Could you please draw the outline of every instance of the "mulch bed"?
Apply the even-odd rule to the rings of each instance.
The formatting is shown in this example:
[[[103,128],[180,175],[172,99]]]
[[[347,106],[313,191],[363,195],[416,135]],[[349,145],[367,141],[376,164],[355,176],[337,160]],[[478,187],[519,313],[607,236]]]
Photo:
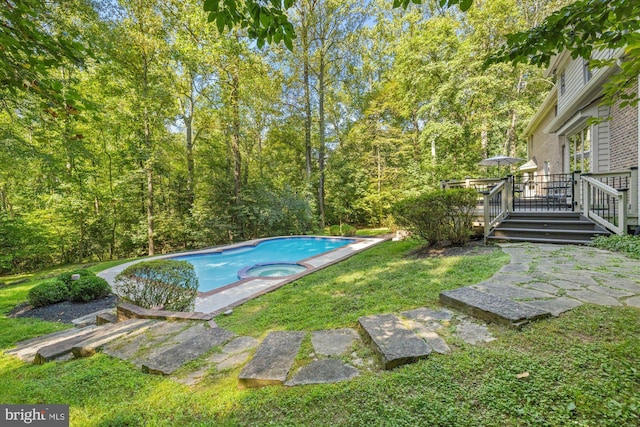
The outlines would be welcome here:
[[[485,245],[482,238],[473,240],[472,240],[463,246],[453,246],[449,244],[445,244],[437,246],[423,246],[413,251],[409,255],[410,257],[421,258],[458,256],[471,255],[479,255],[491,253],[497,248],[491,245]]]
[[[74,319],[105,309],[116,307],[117,298],[114,294],[104,298],[84,303],[65,301],[47,306],[41,307],[33,307],[27,303],[21,304],[15,308],[9,313],[9,317],[28,317],[41,319],[47,321],[69,323]]]

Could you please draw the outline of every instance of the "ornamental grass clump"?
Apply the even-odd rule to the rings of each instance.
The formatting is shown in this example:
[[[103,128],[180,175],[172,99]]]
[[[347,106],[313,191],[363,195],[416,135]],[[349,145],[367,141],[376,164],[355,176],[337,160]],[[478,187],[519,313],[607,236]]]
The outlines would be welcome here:
[[[198,285],[198,280],[193,265],[185,261],[167,260],[158,260],[137,263],[123,270],[115,279],[114,292],[125,300],[144,308],[152,308],[161,307],[166,310],[175,311],[190,311],[194,308]]]

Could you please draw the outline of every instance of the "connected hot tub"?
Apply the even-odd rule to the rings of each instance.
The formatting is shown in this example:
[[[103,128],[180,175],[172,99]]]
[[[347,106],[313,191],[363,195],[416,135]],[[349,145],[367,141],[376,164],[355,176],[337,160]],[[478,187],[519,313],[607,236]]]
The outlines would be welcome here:
[[[257,264],[253,266],[241,269],[238,273],[238,278],[241,280],[254,277],[284,277],[301,273],[307,269],[305,266],[297,263],[279,262],[275,263],[269,263]]]

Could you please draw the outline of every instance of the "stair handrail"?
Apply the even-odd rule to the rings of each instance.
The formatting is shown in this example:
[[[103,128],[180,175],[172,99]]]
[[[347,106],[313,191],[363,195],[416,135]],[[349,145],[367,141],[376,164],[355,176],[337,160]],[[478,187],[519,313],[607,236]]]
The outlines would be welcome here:
[[[509,192],[508,179],[503,179],[493,188],[483,193],[484,229],[484,240],[486,245],[488,236],[492,229],[504,219],[509,214],[509,199],[508,201]],[[490,207],[498,205],[497,201],[498,197],[501,197],[499,207],[500,205],[500,210],[494,214]]]
[[[626,234],[627,230],[628,208],[628,189],[622,189],[618,190],[602,182],[584,174],[580,176],[582,184],[582,214],[600,225],[619,235]],[[618,224],[613,223],[600,215],[593,209],[592,202],[592,193],[594,189],[603,193],[611,197],[617,205],[617,220]]]

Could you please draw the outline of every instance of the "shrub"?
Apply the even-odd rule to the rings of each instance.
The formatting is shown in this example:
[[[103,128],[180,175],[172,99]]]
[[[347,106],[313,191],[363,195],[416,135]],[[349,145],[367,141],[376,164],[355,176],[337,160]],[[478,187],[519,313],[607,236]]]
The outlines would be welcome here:
[[[116,277],[115,292],[122,298],[142,307],[149,308],[161,306],[166,310],[177,311],[189,311],[193,309],[197,294],[198,280],[192,265],[186,261],[166,260],[158,260],[137,263],[127,268]]]
[[[339,225],[333,225],[329,227],[329,235],[332,236],[340,236],[341,234]]]
[[[76,274],[80,275],[81,278],[88,277],[95,277],[95,273],[94,273],[89,270],[83,269],[76,270],[62,273],[56,277],[64,283],[70,289],[72,282],[72,276]]]
[[[472,223],[474,211],[477,201],[477,192],[472,189],[450,189],[448,190],[438,190],[402,200],[394,205],[394,215],[398,225],[406,228],[413,233],[424,239],[431,245],[440,243],[447,239],[454,245],[461,245],[469,241],[472,230]]]
[[[107,281],[94,275],[92,276],[88,276],[82,277],[76,281],[72,281],[69,290],[69,300],[76,302],[86,302],[105,297],[111,293],[111,289]]]
[[[343,236],[355,236],[356,232],[356,227],[346,224],[342,224],[341,227],[341,231],[340,235]]]
[[[30,289],[28,296],[31,305],[38,307],[49,305],[68,299],[68,290],[66,285],[58,279],[50,279],[42,282]]]

